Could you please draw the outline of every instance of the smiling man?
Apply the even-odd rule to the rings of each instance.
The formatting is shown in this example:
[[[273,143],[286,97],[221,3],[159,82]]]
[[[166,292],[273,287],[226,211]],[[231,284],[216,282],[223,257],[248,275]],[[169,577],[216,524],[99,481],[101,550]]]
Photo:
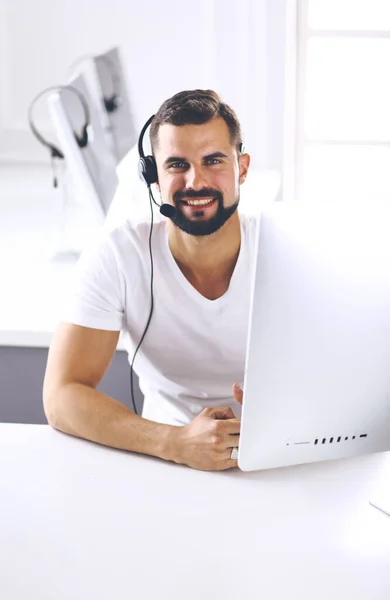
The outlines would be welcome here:
[[[112,360],[121,330],[130,359],[142,336],[149,312],[151,267],[149,253],[150,222],[125,223],[110,233],[93,249],[84,254],[79,263],[75,289],[66,314],[55,335],[50,349],[44,384],[44,407],[49,424],[67,433],[113,447],[156,456],[202,470],[222,470],[238,466],[235,452],[239,443],[241,390],[234,384],[243,380],[244,375],[255,230],[255,220],[239,213],[240,185],[244,183],[250,163],[249,155],[243,152],[241,129],[234,111],[211,90],[192,90],[179,93],[164,102],[151,123],[150,138],[158,176],[156,186],[163,203],[171,205],[171,218],[155,224],[151,240],[154,268],[154,313],[134,365],[145,398],[142,417],[96,389]]]

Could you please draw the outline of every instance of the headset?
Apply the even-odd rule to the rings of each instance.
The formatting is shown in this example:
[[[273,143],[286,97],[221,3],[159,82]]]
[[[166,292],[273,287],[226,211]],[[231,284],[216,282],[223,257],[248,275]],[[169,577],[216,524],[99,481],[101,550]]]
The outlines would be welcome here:
[[[108,114],[115,112],[121,106],[122,100],[120,94],[120,80],[112,63],[105,55],[98,57],[107,68],[108,73],[112,83],[112,94],[106,98],[103,94],[103,100],[104,106]]]
[[[138,164],[138,172],[141,179],[148,187],[150,199],[160,208],[160,213],[164,216],[173,219],[176,213],[176,208],[169,204],[158,204],[154,199],[150,186],[154,183],[158,183],[157,165],[154,156],[151,155],[145,156],[143,149],[143,138],[147,128],[148,128],[154,118],[155,115],[152,115],[145,124],[142,129],[139,137],[138,144],[139,161]]]
[[[103,93],[103,104],[107,113],[112,113],[119,109],[122,103],[122,99],[120,93],[121,84],[120,79],[112,62],[107,56],[101,55],[86,54],[74,61],[69,68],[68,72],[72,73],[78,65],[88,60],[100,60],[104,65],[111,81],[112,91],[111,95],[106,97]]]
[[[138,151],[139,155],[138,168],[138,173],[140,178],[146,185],[148,189],[151,214],[151,223],[149,237],[149,249],[151,270],[150,291],[151,298],[150,311],[144,331],[136,348],[130,366],[131,395],[134,413],[138,414],[136,408],[134,396],[134,383],[133,385],[134,362],[139,349],[145,337],[149,327],[153,313],[154,307],[153,285],[154,277],[154,270],[152,248],[152,236],[154,220],[153,208],[152,201],[155,205],[160,207],[160,212],[165,216],[169,216],[166,212],[166,207],[172,209],[171,213],[173,217],[176,212],[175,208],[168,204],[158,204],[155,200],[151,189],[151,185],[158,182],[157,166],[154,156],[150,155],[146,156],[143,149],[143,139],[146,131],[156,115],[152,115],[147,121],[141,130],[138,141]]]
[[[150,310],[146,325],[140,340],[136,348],[131,362],[130,369],[131,394],[134,413],[137,414],[134,397],[133,376],[133,369],[135,358],[148,330],[154,310],[153,281],[154,273],[152,247],[151,243],[153,228],[153,207],[152,202],[159,207],[161,214],[166,217],[174,221],[177,211],[175,207],[167,203],[160,204],[155,201],[151,188],[151,185],[158,182],[158,176],[157,165],[154,156],[150,155],[145,155],[143,148],[143,139],[147,129],[156,115],[152,115],[147,121],[141,130],[138,141],[138,151],[139,155],[138,168],[138,173],[141,180],[145,183],[148,188],[151,213],[151,224],[149,236],[149,249],[151,269],[150,291],[151,299]],[[243,154],[245,151],[245,146],[241,142],[238,153]]]
[[[143,150],[143,138],[147,129],[151,123],[155,116],[156,115],[152,115],[147,121],[141,130],[138,142],[138,151],[139,155],[138,170],[139,175],[141,179],[148,187],[152,184],[158,181],[157,167],[156,162],[154,156],[150,155],[146,156]]]
[[[158,181],[157,165],[154,156],[150,155],[146,156],[143,149],[143,138],[147,129],[153,120],[155,115],[152,115],[145,124],[142,129],[139,137],[138,144],[139,161],[138,164],[138,174],[141,179],[148,187],[150,196],[153,201],[160,209],[160,213],[164,216],[173,219],[176,214],[176,208],[169,204],[159,204],[155,202],[150,186]],[[242,154],[245,152],[245,148],[244,143],[240,142],[239,153]]]
[[[77,143],[80,148],[84,148],[87,146],[91,136],[91,131],[90,112],[85,97],[76,88],[69,85],[59,85],[49,87],[40,92],[32,101],[28,110],[28,120],[31,131],[38,141],[50,151],[53,171],[53,185],[55,188],[59,185],[54,170],[54,159],[64,160],[65,157],[62,151],[52,143],[45,139],[35,126],[33,118],[33,110],[37,102],[45,95],[50,92],[65,90],[70,92],[77,96],[82,106],[84,114],[84,119],[85,123],[82,128],[80,136],[74,130],[73,133]]]

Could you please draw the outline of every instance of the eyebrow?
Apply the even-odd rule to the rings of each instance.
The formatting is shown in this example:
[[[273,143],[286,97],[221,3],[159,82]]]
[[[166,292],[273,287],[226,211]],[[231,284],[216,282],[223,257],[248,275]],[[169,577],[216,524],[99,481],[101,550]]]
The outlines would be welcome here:
[[[172,156],[167,158],[164,162],[164,166],[168,166],[173,163],[176,162],[188,162],[184,157],[180,157]],[[218,151],[213,153],[212,153],[203,157],[203,161],[205,160],[209,160],[215,158],[228,158],[228,156],[222,152]]]

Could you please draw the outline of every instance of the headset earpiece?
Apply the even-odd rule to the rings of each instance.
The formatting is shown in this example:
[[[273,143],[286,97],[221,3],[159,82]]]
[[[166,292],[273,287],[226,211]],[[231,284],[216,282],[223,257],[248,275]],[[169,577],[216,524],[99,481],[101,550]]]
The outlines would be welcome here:
[[[56,147],[53,144],[49,143],[48,142],[48,147],[51,152],[51,158],[53,159],[58,158],[56,159],[61,159],[63,160],[65,158],[63,153]]]
[[[88,144],[89,140],[89,132],[90,128],[89,123],[86,123],[83,127],[81,136],[78,136],[75,132],[75,137],[79,147],[81,148],[85,148]]]
[[[158,181],[157,170],[156,163],[154,157],[149,155],[149,156],[140,157],[138,165],[138,172],[141,179],[148,186]]]

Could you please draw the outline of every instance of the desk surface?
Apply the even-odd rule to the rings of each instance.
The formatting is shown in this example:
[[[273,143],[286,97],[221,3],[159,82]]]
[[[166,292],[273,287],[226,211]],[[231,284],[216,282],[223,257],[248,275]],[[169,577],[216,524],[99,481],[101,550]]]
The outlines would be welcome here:
[[[46,426],[0,424],[0,597],[9,600],[35,599],[46,600],[92,599],[97,600],[159,599],[180,600],[312,599],[321,600],[388,600],[390,596],[390,518],[369,505],[370,493],[390,461],[390,454],[379,454],[356,459],[261,472],[245,473],[237,470],[218,473],[201,472],[153,458],[109,449],[64,435]]]

